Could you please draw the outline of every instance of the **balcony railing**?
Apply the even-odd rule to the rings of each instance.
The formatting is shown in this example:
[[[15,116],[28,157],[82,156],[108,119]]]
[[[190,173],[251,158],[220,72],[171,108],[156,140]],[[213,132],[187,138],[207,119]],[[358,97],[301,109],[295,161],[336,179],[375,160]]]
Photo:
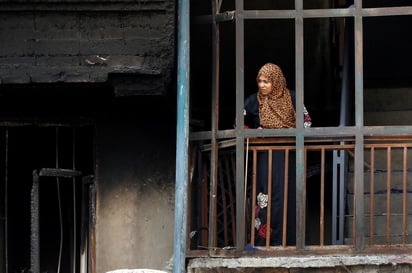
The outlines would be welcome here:
[[[412,192],[411,168],[412,162],[412,139],[405,137],[365,137],[364,148],[363,181],[356,181],[354,150],[356,141],[352,138],[322,138],[305,140],[304,153],[304,166],[296,166],[295,155],[295,144],[293,138],[248,138],[245,144],[245,213],[245,235],[246,249],[272,251],[291,250],[296,249],[295,242],[297,237],[304,238],[306,248],[315,250],[329,248],[342,251],[354,248],[356,241],[357,224],[363,226],[364,249],[376,249],[389,248],[406,249],[411,247],[412,240],[409,235],[412,230],[412,203],[407,201]],[[211,163],[209,145],[192,143],[191,171],[189,217],[189,255],[203,255],[202,250],[236,248],[236,149],[230,142],[222,141],[219,146],[217,165],[217,186],[211,189],[210,169]],[[304,198],[305,210],[304,217],[296,218],[296,191],[295,176],[297,168],[304,167]],[[334,165],[334,157],[337,153],[346,155],[347,162],[344,173]],[[363,195],[364,213],[362,219],[357,219],[356,210],[356,195]],[[305,229],[303,234],[296,233],[296,224],[301,224],[303,220]],[[364,193],[356,192],[356,183],[363,183]],[[209,208],[217,208],[215,213],[209,214]],[[336,240],[337,234],[343,234],[342,240]],[[215,214],[213,220],[208,217]],[[211,207],[211,202],[217,202]]]

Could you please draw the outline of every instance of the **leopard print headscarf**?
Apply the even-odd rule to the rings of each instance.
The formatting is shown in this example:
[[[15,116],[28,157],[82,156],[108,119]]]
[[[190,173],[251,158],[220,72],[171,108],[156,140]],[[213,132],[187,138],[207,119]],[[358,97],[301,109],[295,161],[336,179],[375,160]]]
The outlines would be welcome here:
[[[271,129],[282,128],[294,128],[296,125],[295,116],[295,112],[289,91],[286,86],[286,80],[280,68],[276,65],[271,63],[267,63],[258,71],[257,79],[262,75],[268,78],[272,85],[272,90],[269,95],[265,96],[258,92],[259,112],[260,122],[262,127]]]

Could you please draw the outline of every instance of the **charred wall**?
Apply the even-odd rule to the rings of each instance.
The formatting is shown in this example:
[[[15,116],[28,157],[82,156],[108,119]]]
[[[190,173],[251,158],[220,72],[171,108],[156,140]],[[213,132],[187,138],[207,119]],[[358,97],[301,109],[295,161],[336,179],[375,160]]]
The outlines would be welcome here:
[[[1,154],[0,183],[0,272],[30,272],[30,203],[31,171],[38,168],[37,155],[45,156],[40,167],[55,166],[55,132],[63,127],[69,137],[73,128],[87,128],[85,136],[77,156],[87,158],[86,173],[94,178],[96,201],[90,207],[94,222],[90,226],[88,271],[101,273],[122,268],[164,268],[173,254],[175,127],[175,90],[174,86],[175,60],[175,0],[56,1],[52,0],[38,1],[0,1],[0,150]],[[54,224],[47,226],[47,221],[41,220],[41,272],[57,272],[58,222],[58,217],[50,216]],[[72,141],[59,143],[63,152],[58,159],[70,163]],[[54,209],[56,193],[53,188],[53,194],[41,194],[40,203]],[[71,272],[71,260],[65,258],[60,273]],[[13,178],[12,174],[18,175],[21,170],[19,163],[25,163],[25,179]],[[71,254],[71,246],[63,245],[63,256]],[[70,199],[70,189],[63,193],[64,199]],[[24,213],[16,214],[13,210],[17,206]],[[53,237],[47,235],[48,230],[54,230]],[[7,163],[7,158],[13,159],[13,166]],[[51,254],[46,251],[48,245],[52,245]],[[75,267],[80,271],[78,255]],[[7,135],[14,139],[6,143]],[[7,189],[13,189],[13,196]],[[77,224],[80,230],[81,220]],[[68,232],[72,228],[65,226]],[[76,247],[80,251],[79,242]]]
[[[174,1],[167,0],[133,1],[128,0],[102,1],[85,0],[81,1],[4,1],[0,2],[0,34],[2,38],[0,45],[0,84],[56,83],[97,83],[108,82],[114,85],[117,95],[144,94],[163,94],[171,79],[174,61]],[[153,87],[149,82],[156,83]]]

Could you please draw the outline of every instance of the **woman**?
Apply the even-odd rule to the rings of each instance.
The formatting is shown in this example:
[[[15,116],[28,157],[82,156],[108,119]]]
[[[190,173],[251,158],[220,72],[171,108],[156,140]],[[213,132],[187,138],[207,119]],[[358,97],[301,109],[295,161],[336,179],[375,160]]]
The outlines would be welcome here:
[[[296,125],[294,101],[290,91],[286,86],[286,80],[279,66],[271,63],[268,63],[261,67],[257,75],[258,92],[253,94],[246,98],[244,105],[244,123],[247,128],[261,129],[294,128]],[[285,152],[280,150],[272,152],[272,175],[270,241],[270,245],[282,245],[284,188],[285,164]],[[257,162],[257,184],[256,188],[257,196],[257,200],[255,217],[256,236],[255,245],[265,245],[266,230],[268,190],[268,152],[259,152]],[[288,185],[287,237],[287,244],[291,245],[295,244],[295,232],[296,212],[295,191],[296,187],[295,180],[295,155],[290,153],[289,158]],[[305,108],[305,127],[309,127],[311,123],[310,117]]]

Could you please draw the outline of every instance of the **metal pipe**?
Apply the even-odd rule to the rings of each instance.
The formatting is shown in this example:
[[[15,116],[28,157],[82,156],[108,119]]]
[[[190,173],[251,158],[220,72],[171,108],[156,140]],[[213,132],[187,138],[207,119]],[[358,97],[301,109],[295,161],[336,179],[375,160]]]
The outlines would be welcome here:
[[[189,57],[190,49],[190,22],[189,17],[190,9],[189,0],[179,0],[177,14],[178,18],[177,27],[177,33],[178,37],[177,42],[177,116],[176,139],[176,161],[175,194],[175,212],[174,235],[174,245],[173,272],[178,273],[185,272],[185,263],[187,231],[187,210],[188,166],[188,151],[189,129],[189,89],[190,61]]]

